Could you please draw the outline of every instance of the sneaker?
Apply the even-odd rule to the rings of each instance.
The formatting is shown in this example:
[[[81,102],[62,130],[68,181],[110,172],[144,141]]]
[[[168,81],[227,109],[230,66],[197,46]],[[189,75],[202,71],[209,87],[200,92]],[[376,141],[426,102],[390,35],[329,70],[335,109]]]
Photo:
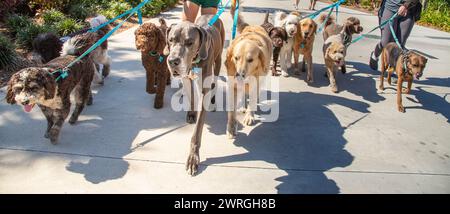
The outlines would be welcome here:
[[[372,52],[370,56],[370,60],[369,64],[370,68],[376,71],[377,69],[378,71],[378,59],[374,57],[374,52]]]
[[[391,78],[391,82],[395,84],[397,84],[398,76],[394,73],[392,73]]]

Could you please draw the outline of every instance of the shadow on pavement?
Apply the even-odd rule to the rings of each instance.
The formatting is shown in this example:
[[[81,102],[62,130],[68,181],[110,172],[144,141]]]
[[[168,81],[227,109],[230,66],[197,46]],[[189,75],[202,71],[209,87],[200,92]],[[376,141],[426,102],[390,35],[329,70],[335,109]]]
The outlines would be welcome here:
[[[201,170],[207,170],[204,165],[220,164],[241,161],[250,161],[259,160],[274,164],[276,168],[284,170],[288,175],[275,179],[282,183],[277,186],[278,193],[339,193],[339,188],[335,182],[327,177],[324,173],[328,170],[338,167],[345,167],[351,164],[354,157],[344,148],[347,140],[343,137],[345,130],[331,110],[326,106],[334,104],[343,106],[362,113],[368,113],[368,104],[361,102],[339,97],[308,92],[296,93],[280,92],[280,112],[279,119],[272,123],[260,123],[252,130],[248,136],[239,133],[235,141],[236,146],[244,147],[248,151],[247,153],[222,157],[210,157],[201,163]],[[313,116],[310,112],[315,112]]]

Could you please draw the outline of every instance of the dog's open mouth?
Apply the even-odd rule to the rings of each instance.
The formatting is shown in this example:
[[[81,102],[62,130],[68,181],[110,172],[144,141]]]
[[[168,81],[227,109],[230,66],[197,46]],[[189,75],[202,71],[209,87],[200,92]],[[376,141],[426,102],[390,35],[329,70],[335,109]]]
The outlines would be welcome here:
[[[422,75],[422,73],[416,73],[414,76],[416,80],[419,80]]]
[[[344,64],[344,60],[334,60],[335,65],[338,66],[342,66]]]
[[[27,105],[23,105],[24,111],[28,113],[31,112],[31,111],[33,108],[35,104],[25,104]]]

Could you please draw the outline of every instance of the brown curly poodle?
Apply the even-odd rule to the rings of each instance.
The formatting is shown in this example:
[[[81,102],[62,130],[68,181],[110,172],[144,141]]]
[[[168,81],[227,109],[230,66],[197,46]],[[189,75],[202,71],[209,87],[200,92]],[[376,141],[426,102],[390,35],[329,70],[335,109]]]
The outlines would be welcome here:
[[[167,27],[165,20],[161,18],[159,21],[160,25],[159,27],[152,23],[146,23],[139,27],[135,32],[135,40],[136,48],[141,51],[141,55],[142,63],[146,71],[147,82],[146,83],[146,92],[153,95],[156,91],[156,96],[154,104],[154,108],[158,109],[163,107],[165,87],[169,80],[169,73],[166,62],[167,56],[163,54],[166,43],[166,39],[165,35]],[[155,90],[155,82],[157,86]]]

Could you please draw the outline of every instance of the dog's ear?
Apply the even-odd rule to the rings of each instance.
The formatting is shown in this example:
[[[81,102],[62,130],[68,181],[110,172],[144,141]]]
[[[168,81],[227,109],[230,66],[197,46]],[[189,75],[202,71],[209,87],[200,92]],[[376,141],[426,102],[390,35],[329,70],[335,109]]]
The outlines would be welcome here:
[[[159,30],[156,36],[157,36],[158,40],[158,44],[156,50],[159,53],[164,53],[166,45],[166,39],[162,31],[160,30]]]
[[[200,34],[200,44],[199,53],[198,53],[201,60],[204,60],[208,58],[208,51],[210,47],[211,44],[210,39],[211,39],[206,31],[206,30],[201,27],[199,27],[197,28]]]
[[[313,26],[313,34],[314,36],[317,32],[317,23],[316,22],[312,20]]]
[[[270,62],[267,62],[263,51],[261,50],[259,50],[258,58],[259,64],[258,66],[260,66],[261,72],[265,73],[264,72],[265,68],[268,68],[269,67],[268,63]]]
[[[228,76],[234,76],[236,73],[236,67],[232,59],[233,57],[233,51],[234,47],[232,46],[231,47],[227,49],[226,59],[224,63],[226,68],[227,68],[227,72]],[[230,44],[232,45],[234,44]]]
[[[16,81],[18,77],[18,75],[16,72],[10,79],[7,85],[7,91],[6,96],[5,98],[7,103],[11,104],[15,104],[16,103],[15,99],[15,95],[13,91],[12,87]]]
[[[166,33],[166,43],[163,53],[165,55],[169,55],[170,53],[169,37],[171,29],[172,29],[172,26],[176,25],[174,24],[173,24],[167,28]]]
[[[50,99],[54,97],[56,88],[56,83],[54,78],[51,73],[53,72],[53,70],[48,68],[41,68],[45,71],[42,75],[42,77],[40,80],[45,90],[45,99]]]

